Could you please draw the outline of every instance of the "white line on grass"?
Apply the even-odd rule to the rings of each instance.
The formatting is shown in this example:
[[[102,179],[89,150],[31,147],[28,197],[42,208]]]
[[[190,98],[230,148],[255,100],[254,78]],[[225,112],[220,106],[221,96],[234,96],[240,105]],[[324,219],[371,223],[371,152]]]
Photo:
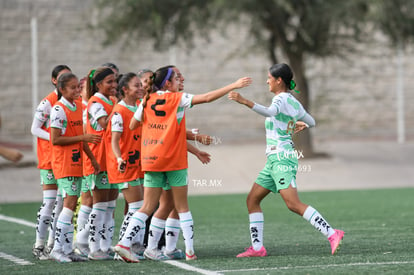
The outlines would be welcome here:
[[[193,266],[177,261],[168,260],[163,262],[180,268],[186,270],[197,272],[201,274],[210,275],[218,275],[222,274],[216,271],[212,271],[199,268]]]
[[[339,267],[360,266],[368,266],[389,265],[411,264],[414,264],[414,261],[395,261],[391,262],[366,262],[354,263],[334,264],[320,265],[298,266],[293,266],[277,267],[263,268],[241,269],[227,270],[223,270],[215,271],[220,273],[241,272],[259,271],[276,270],[280,270],[301,269],[312,269],[316,268],[319,269],[323,269],[335,267]]]
[[[23,225],[34,228],[36,228],[36,224],[25,220],[12,217],[5,216],[0,214],[0,220],[9,221],[7,222],[12,222]]]
[[[3,221],[11,222],[23,225],[30,227],[36,228],[36,224],[29,222],[25,220],[12,217],[5,216],[0,214],[0,220],[5,220]],[[2,258],[13,262],[19,265],[32,265],[34,264],[30,262],[8,254],[1,252],[0,253],[0,258]]]
[[[201,274],[210,275],[219,275],[220,273],[195,267],[187,264],[175,261],[165,261],[165,263],[175,266],[182,269],[197,272]],[[0,220],[2,220],[15,223],[20,224],[31,227],[36,228],[36,224],[25,220],[6,216],[0,214]],[[19,263],[13,260],[11,259],[13,258],[19,260],[23,262],[26,262],[26,264],[32,264],[21,259],[13,257],[13,256],[0,252],[0,257],[5,258],[3,255],[5,255],[9,257],[11,261],[13,261],[17,263]]]
[[[34,264],[30,262],[25,260],[8,254],[1,252],[0,253],[0,258],[11,261],[19,265],[32,265]]]

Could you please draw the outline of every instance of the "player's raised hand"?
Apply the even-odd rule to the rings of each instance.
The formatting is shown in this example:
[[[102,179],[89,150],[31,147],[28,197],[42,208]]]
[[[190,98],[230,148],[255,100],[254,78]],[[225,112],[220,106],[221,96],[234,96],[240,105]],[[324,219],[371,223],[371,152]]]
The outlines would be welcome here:
[[[232,91],[228,94],[228,98],[231,100],[235,101],[239,103],[243,103],[241,102],[244,98],[240,95],[240,93],[233,91]]]
[[[249,77],[245,77],[238,79],[235,83],[234,81],[235,87],[233,88],[237,89],[249,86],[252,82],[252,79]]]

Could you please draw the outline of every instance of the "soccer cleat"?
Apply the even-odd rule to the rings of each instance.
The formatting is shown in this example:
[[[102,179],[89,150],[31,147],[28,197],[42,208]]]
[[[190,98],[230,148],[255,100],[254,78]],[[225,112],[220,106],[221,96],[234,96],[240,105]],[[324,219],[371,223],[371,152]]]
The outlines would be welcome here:
[[[173,260],[182,259],[186,258],[186,257],[185,253],[181,250],[177,248],[174,249],[174,250],[170,252],[164,251],[164,255],[168,257],[169,257],[169,259]]]
[[[75,252],[78,254],[85,257],[88,257],[89,253],[90,253],[89,246],[86,242],[86,244],[78,243],[76,243],[74,244]]]
[[[88,258],[91,260],[101,261],[102,260],[112,260],[113,258],[113,256],[111,256],[107,253],[102,251],[103,250],[98,250],[94,252],[91,252],[88,254]]]
[[[196,260],[197,258],[197,257],[194,252],[195,251],[190,251],[185,253],[186,259],[188,261],[192,260]]]
[[[134,254],[137,259],[142,260],[146,258],[143,255],[143,254],[145,250],[145,247],[140,245],[141,244],[135,243],[133,243],[130,249],[133,254]]]
[[[51,259],[46,251],[45,247],[43,245],[36,247],[35,248],[35,244],[32,249],[32,253],[35,258],[39,260],[46,260]]]
[[[245,250],[245,252],[243,252],[237,255],[236,257],[263,257],[267,256],[267,252],[264,246],[262,246],[260,250],[256,251],[256,249],[255,251],[251,245],[250,247]]]
[[[113,259],[117,261],[126,262],[119,254],[115,253],[114,258]]]
[[[52,252],[54,245],[55,244],[51,244],[46,247],[45,248],[44,252],[48,257],[51,252]]]
[[[149,249],[147,248],[144,252],[143,256],[144,255],[147,258],[152,260],[159,261],[170,260],[170,258],[164,254],[161,250],[157,248],[153,249]]]
[[[102,252],[109,254],[112,258],[113,258],[115,254],[114,248],[111,246],[110,248],[105,251]]]
[[[78,254],[73,251],[72,252],[66,255],[66,256],[70,258],[72,262],[83,262],[88,261],[87,255],[86,257]]]
[[[114,248],[115,251],[124,261],[132,263],[138,263],[139,261],[139,260],[134,254],[131,250],[130,247],[122,246],[124,245],[117,244]]]
[[[344,236],[344,231],[336,229],[335,230],[334,228],[335,232],[332,236],[331,235],[328,239],[330,243],[331,247],[332,255],[334,255],[339,249],[342,242],[342,240]]]
[[[63,263],[67,263],[72,262],[71,258],[70,258],[61,251],[63,250],[59,250],[53,249],[51,253],[50,254],[51,259],[55,260],[56,262]]]

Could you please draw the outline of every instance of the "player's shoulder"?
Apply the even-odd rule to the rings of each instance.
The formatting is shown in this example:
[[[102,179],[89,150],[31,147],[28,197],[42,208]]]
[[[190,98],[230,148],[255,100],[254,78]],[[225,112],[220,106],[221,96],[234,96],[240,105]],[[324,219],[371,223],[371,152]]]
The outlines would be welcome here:
[[[59,112],[63,111],[63,107],[59,104],[55,104],[52,108],[52,112]]]

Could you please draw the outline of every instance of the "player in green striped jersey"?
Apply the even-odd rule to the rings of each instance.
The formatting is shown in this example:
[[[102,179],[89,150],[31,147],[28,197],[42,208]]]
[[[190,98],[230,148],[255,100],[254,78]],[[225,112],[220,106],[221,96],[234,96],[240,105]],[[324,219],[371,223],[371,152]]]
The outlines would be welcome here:
[[[298,153],[294,148],[292,137],[293,133],[315,126],[315,121],[305,110],[301,104],[290,92],[296,85],[293,79],[293,74],[288,64],[275,64],[269,69],[267,82],[270,92],[275,94],[270,106],[266,107],[248,100],[236,92],[231,92],[228,98],[248,107],[257,113],[265,117],[266,139],[266,149],[267,161],[265,166],[258,176],[247,198],[247,206],[249,214],[251,240],[252,246],[236,257],[262,257],[268,255],[263,244],[263,237],[264,219],[262,210],[260,206],[261,201],[271,192],[280,194],[290,210],[300,215],[330,240],[332,255],[336,252],[344,235],[343,231],[332,228],[322,215],[312,207],[301,202],[298,195],[296,185],[296,175],[298,164]]]

